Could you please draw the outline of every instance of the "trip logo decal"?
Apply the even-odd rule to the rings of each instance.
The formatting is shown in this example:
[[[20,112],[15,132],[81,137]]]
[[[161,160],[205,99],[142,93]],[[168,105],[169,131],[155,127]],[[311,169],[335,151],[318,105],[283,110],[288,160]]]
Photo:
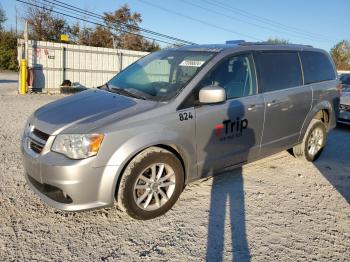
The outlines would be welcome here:
[[[247,129],[248,125],[248,120],[237,117],[235,120],[230,120],[232,119],[225,120],[220,124],[216,124],[215,127],[215,136],[221,141],[234,138],[237,137],[241,137],[245,129]]]

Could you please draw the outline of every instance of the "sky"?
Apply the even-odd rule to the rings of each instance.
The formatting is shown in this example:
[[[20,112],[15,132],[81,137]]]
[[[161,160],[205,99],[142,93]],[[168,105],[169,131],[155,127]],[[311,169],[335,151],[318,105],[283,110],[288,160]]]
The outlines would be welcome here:
[[[199,44],[223,43],[227,40],[264,41],[270,37],[286,39],[293,43],[311,45],[328,51],[338,42],[344,39],[350,40],[350,24],[349,20],[350,0],[243,0],[178,0],[174,1],[168,0],[85,0],[76,0],[72,1],[62,0],[61,1],[99,14],[116,10],[126,2],[132,10],[141,13],[143,21],[140,26],[147,29],[179,38]],[[20,15],[24,8],[24,4],[11,0],[0,0],[1,5],[5,11],[8,19],[5,24],[7,28],[15,28],[15,5]]]

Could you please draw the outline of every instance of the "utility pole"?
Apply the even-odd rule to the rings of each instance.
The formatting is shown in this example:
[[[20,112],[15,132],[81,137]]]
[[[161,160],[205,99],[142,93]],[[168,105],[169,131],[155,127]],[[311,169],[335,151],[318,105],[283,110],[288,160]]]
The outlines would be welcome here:
[[[28,45],[28,22],[29,21],[25,20],[24,31],[24,40],[25,44],[24,57],[22,58],[28,59],[28,53],[27,55]]]
[[[15,6],[15,26],[16,38],[18,35],[18,12],[16,4]]]
[[[123,57],[122,56],[122,52],[119,54],[118,50],[116,48],[116,42],[114,36],[115,35],[111,35],[111,36],[113,43],[113,49],[117,50],[116,54],[118,59],[119,59],[119,73],[122,69],[123,65],[122,61]]]
[[[116,49],[116,45],[114,36],[112,34],[111,36],[113,43],[113,49]]]

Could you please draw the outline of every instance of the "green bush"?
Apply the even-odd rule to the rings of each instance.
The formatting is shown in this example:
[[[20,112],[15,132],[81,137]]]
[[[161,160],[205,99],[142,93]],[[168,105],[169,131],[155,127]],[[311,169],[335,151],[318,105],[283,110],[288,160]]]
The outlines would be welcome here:
[[[16,34],[13,32],[0,31],[0,69],[3,70],[18,70],[17,53],[17,41]]]

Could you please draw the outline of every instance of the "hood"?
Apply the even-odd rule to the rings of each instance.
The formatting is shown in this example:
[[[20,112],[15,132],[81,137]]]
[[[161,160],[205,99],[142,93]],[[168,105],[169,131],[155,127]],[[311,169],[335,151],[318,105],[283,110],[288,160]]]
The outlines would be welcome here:
[[[159,103],[152,101],[136,99],[101,90],[89,90],[56,101],[46,105],[35,111],[30,121],[35,127],[44,132],[53,135],[60,133],[87,133],[112,121],[116,121],[131,115],[146,111],[155,107]]]
[[[350,97],[350,92],[342,92],[342,96],[346,97]]]

